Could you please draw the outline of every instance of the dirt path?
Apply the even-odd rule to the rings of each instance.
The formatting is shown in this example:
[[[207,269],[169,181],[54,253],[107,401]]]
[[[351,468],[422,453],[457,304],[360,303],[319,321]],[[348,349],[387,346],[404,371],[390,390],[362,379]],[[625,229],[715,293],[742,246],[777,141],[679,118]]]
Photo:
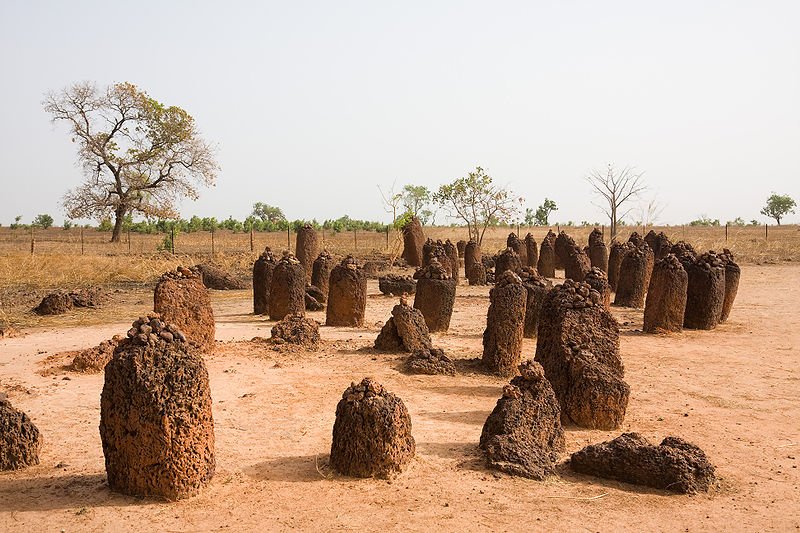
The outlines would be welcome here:
[[[0,389],[33,418],[45,437],[41,465],[18,472],[0,474],[0,531],[72,531],[153,530],[157,531],[378,530],[426,531],[435,530],[633,530],[646,531],[797,530],[800,526],[800,311],[800,266],[744,266],[738,300],[729,322],[710,332],[689,332],[667,337],[640,334],[641,311],[613,311],[623,325],[622,352],[632,396],[623,430],[640,432],[655,442],[672,433],[700,445],[717,467],[722,487],[710,495],[682,496],[572,474],[563,467],[561,476],[542,483],[503,475],[485,469],[476,448],[482,426],[506,381],[476,374],[451,377],[403,375],[397,371],[401,358],[368,350],[394,302],[377,294],[376,284],[370,285],[366,329],[321,328],[325,346],[317,353],[278,353],[258,343],[235,342],[269,334],[270,323],[251,316],[247,292],[214,294],[219,347],[208,359],[216,425],[217,473],[209,488],[196,498],[169,504],[120,496],[107,490],[98,427],[102,375],[40,374],[45,359],[56,352],[88,347],[125,330],[134,316],[103,326],[33,330],[25,337],[0,340]],[[369,374],[403,398],[411,414],[418,453],[409,470],[392,482],[331,477],[326,467],[336,403],[347,385]],[[465,359],[479,356],[488,300],[488,288],[460,287],[451,332],[434,338],[453,358]],[[569,452],[621,433],[566,429]],[[525,340],[524,356],[533,357],[535,341]]]

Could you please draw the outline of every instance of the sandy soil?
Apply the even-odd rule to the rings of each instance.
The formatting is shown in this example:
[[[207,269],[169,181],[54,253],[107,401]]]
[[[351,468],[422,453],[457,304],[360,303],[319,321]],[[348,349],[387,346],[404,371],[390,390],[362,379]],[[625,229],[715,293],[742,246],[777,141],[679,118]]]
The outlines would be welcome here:
[[[661,336],[641,335],[641,310],[613,310],[624,329],[621,348],[632,393],[623,431],[638,431],[656,442],[666,435],[677,435],[701,446],[718,468],[720,488],[709,495],[683,496],[573,474],[562,466],[561,475],[542,483],[487,471],[476,448],[481,429],[506,381],[470,372],[465,361],[458,366],[467,373],[456,377],[408,376],[397,371],[402,357],[374,352],[370,346],[395,301],[381,296],[371,282],[366,329],[322,328],[324,347],[318,352],[278,352],[249,338],[268,335],[271,323],[250,315],[251,304],[248,292],[214,293],[218,348],[208,359],[216,425],[217,475],[199,497],[170,504],[112,494],[106,486],[98,425],[102,376],[46,372],[59,364],[58,352],[88,347],[125,330],[137,313],[147,311],[150,300],[142,297],[140,309],[129,316],[110,310],[97,312],[121,320],[97,326],[30,329],[25,337],[0,340],[0,388],[37,423],[45,438],[40,466],[0,475],[0,531],[150,531],[383,530],[424,531],[435,530],[752,531],[800,529],[800,359],[799,266],[744,266],[739,296],[730,321],[713,331]],[[375,376],[405,401],[412,418],[418,454],[408,470],[394,481],[360,480],[333,476],[326,467],[336,403],[347,385],[367,375]],[[450,332],[434,338],[453,357],[461,361],[479,356],[489,289],[461,286]],[[566,429],[569,452],[621,433]],[[525,340],[524,356],[533,357],[535,341]],[[323,313],[310,314],[324,322]]]

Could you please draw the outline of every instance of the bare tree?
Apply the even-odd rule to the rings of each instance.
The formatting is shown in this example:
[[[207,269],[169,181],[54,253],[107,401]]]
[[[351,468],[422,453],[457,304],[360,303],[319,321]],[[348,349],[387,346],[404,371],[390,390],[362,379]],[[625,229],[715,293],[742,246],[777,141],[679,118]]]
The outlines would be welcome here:
[[[606,173],[596,170],[592,171],[585,179],[590,183],[596,193],[603,201],[598,207],[608,216],[610,223],[611,237],[612,241],[617,236],[617,223],[628,215],[633,208],[624,208],[626,203],[646,190],[646,186],[642,181],[644,173],[636,172],[634,167],[627,166],[618,172],[611,163],[607,165]]]
[[[648,227],[654,225],[658,222],[665,207],[663,203],[658,200],[657,196],[655,196],[648,201],[641,202],[637,208],[637,215],[642,226],[642,233],[646,232]]]
[[[119,242],[125,216],[134,213],[165,218],[176,217],[175,203],[178,199],[198,197],[197,185],[213,186],[219,167],[214,157],[214,149],[200,137],[193,118],[182,108],[161,104],[130,83],[117,83],[101,91],[90,82],[81,82],[56,93],[48,93],[43,103],[45,111],[51,115],[53,122],[65,121],[71,128],[72,139],[78,146],[78,157],[84,169],[85,181],[64,196],[64,206],[70,218],[107,217],[113,214],[115,220],[111,241]]]
[[[381,195],[384,209],[387,213],[391,213],[393,216],[393,225],[397,219],[397,209],[403,201],[403,195],[401,192],[395,193],[394,190],[397,182],[393,182],[392,185],[388,191],[388,193],[384,193],[379,184],[378,189]]]

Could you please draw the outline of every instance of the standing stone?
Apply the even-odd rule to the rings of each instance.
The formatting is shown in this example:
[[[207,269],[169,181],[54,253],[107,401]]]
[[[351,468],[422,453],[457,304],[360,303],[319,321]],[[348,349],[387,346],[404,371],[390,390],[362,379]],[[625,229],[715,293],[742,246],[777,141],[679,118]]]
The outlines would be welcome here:
[[[602,232],[598,228],[594,228],[589,236],[589,248],[588,253],[590,261],[592,267],[596,267],[605,272],[608,272],[608,264],[609,260],[608,255],[608,250],[604,241]]]
[[[448,239],[444,242],[444,247],[449,263],[451,276],[455,281],[457,285],[459,281],[459,268],[460,264],[457,247]]]
[[[105,370],[105,381],[101,396],[101,413],[100,430],[109,487],[115,491],[139,497],[159,497],[168,500],[175,500],[195,495],[210,482],[215,470],[214,429],[208,374],[202,356],[187,348],[181,331],[169,325],[155,313],[135,321],[126,339],[120,343]]]
[[[643,307],[650,275],[649,270],[649,263],[653,255],[647,245],[638,248],[634,247],[624,255],[620,268],[614,305],[637,308]]]
[[[523,264],[518,254],[511,248],[507,248],[497,256],[495,260],[495,273],[496,279],[500,279],[501,275],[506,271],[510,271],[514,273],[520,272]]]
[[[481,250],[479,245],[474,240],[470,240],[465,247],[464,258],[465,274],[469,277],[470,269],[474,263],[481,264]]]
[[[643,331],[649,333],[664,332],[678,332],[682,330],[687,298],[688,276],[682,265],[675,255],[669,254],[663,259],[656,261],[647,294],[644,315]]]
[[[687,296],[686,309],[684,319],[684,328],[707,330],[714,329],[721,319],[725,295],[725,264],[713,251],[697,256],[697,260],[685,267],[688,275]]]
[[[556,269],[564,269],[571,249],[576,244],[571,236],[567,235],[564,231],[560,231],[554,242],[555,258],[555,263]]]
[[[312,266],[311,285],[317,287],[322,295],[321,303],[325,303],[327,299],[327,295],[329,291],[329,286],[330,274],[335,265],[334,258],[324,249],[315,260]]]
[[[466,250],[467,241],[466,241],[462,239],[462,240],[457,241],[456,245],[458,253],[459,258],[463,259],[465,256],[465,248]]]
[[[608,280],[606,272],[597,267],[593,267],[586,275],[583,280],[587,284],[601,295],[601,300],[605,308],[609,309],[610,305],[611,289]]]
[[[39,455],[42,445],[42,441],[39,430],[25,413],[13,407],[5,394],[0,393],[0,471],[16,470],[39,464]]]
[[[527,361],[519,366],[520,375],[515,377],[503,389],[503,394],[484,424],[480,439],[480,447],[485,453],[489,467],[514,475],[540,480],[555,473],[555,467],[560,455],[566,448],[564,432],[560,420],[561,416],[558,401],[540,365],[532,361]]]
[[[549,278],[555,278],[555,249],[554,251],[555,234],[550,230],[546,238],[542,241],[539,252],[539,257],[537,265],[537,269],[540,275]]]
[[[416,267],[422,266],[423,250],[423,246],[425,238],[421,223],[417,217],[412,217],[402,228],[404,247],[401,257],[407,262],[409,266]]]
[[[623,243],[614,241],[611,246],[609,255],[608,268],[608,275],[609,283],[613,291],[617,291],[618,280],[622,262],[625,256],[630,250],[634,249],[634,245],[627,242]]]
[[[524,328],[527,293],[519,276],[510,270],[506,270],[498,278],[495,287],[490,290],[490,304],[487,316],[487,325],[483,335],[483,364],[491,372],[501,376],[510,376],[515,373],[520,363]]]
[[[203,284],[200,275],[183,267],[179,267],[174,271],[170,271],[162,275],[154,290],[154,311],[160,314],[163,320],[179,329],[186,335],[188,342],[202,351],[207,352],[213,350],[215,341],[215,323],[213,311],[207,289]]]
[[[487,271],[482,263],[477,262],[472,264],[468,271],[466,273],[468,280],[469,286],[481,285],[485,285],[488,283],[487,276]]]
[[[270,287],[269,314],[271,320],[281,320],[288,315],[305,316],[306,277],[302,265],[291,253],[285,253],[273,270],[273,275]]]
[[[584,277],[591,269],[591,264],[588,255],[576,245],[573,245],[568,251],[564,263],[565,275],[565,279],[571,279],[578,282],[583,281]]]
[[[538,259],[539,255],[536,241],[532,234],[528,232],[524,240],[526,250],[527,262],[527,266],[534,268],[536,268],[538,264]]]
[[[671,249],[673,245],[669,238],[662,232],[659,232],[655,240],[655,247],[653,247],[654,257],[656,261],[662,259],[671,252]]]
[[[415,272],[414,277],[417,281],[417,288],[414,301],[414,307],[422,311],[430,332],[439,332],[448,330],[452,314],[456,290],[456,283],[435,257],[428,266]]]
[[[415,455],[415,442],[411,433],[412,425],[408,410],[400,398],[384,389],[382,385],[370,378],[365,378],[358,384],[353,383],[344,393],[337,406],[330,456],[330,466],[340,474],[357,477],[391,478],[402,471]]]
[[[320,240],[314,228],[310,224],[306,224],[297,231],[295,256],[302,266],[306,277],[306,283],[311,283],[312,269],[313,263],[318,256],[321,248]]]
[[[528,266],[527,248],[524,242],[518,237],[516,233],[512,232],[507,238],[507,247],[515,251],[518,255],[520,259],[521,266]]]
[[[720,321],[724,322],[728,319],[737,294],[741,272],[739,265],[735,261],[732,252],[728,249],[724,249],[720,257],[724,263],[725,267],[725,293],[722,311]]]
[[[255,262],[253,268],[253,292],[254,314],[259,315],[263,315],[268,313],[269,292],[272,276],[276,261],[269,247],[266,247],[264,251]]]
[[[386,351],[400,351],[415,352],[429,350],[433,348],[427,325],[421,311],[409,306],[405,297],[401,297],[399,304],[392,309],[391,316],[381,330],[374,344],[374,348]]]
[[[547,294],[552,287],[552,283],[546,278],[538,274],[535,268],[529,267],[525,267],[520,274],[523,285],[526,289],[527,294],[526,303],[524,329],[523,336],[526,338],[534,338],[537,336],[540,312],[545,298]]]
[[[329,293],[326,314],[326,326],[335,326],[358,327],[363,326],[366,305],[367,277],[363,270],[359,268],[356,261],[352,256],[348,256],[331,271]]]

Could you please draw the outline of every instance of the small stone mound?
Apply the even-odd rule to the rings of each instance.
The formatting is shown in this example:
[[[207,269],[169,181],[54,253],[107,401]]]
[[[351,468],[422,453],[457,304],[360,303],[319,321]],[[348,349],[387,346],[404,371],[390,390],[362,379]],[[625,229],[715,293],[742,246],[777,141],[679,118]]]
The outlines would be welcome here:
[[[380,274],[388,270],[392,266],[388,260],[368,260],[364,262],[362,269],[363,268],[364,273],[371,279],[378,278]]]
[[[709,330],[715,328],[720,321],[724,305],[725,295],[726,275],[725,264],[712,250],[697,257],[695,261],[690,264],[684,266],[688,275],[686,308],[684,318],[684,327],[691,329]]]
[[[540,246],[539,253],[539,257],[537,265],[537,270],[541,276],[549,278],[555,278],[555,272],[556,260],[554,244],[556,237],[552,231],[549,231],[547,236],[543,240]]]
[[[36,314],[44,316],[49,315],[59,315],[65,313],[73,308],[73,301],[69,294],[63,291],[58,291],[45,296],[37,307],[33,310]]]
[[[305,298],[306,276],[302,265],[291,253],[285,252],[282,258],[274,267],[271,281],[268,311],[271,320],[280,320],[290,314],[304,314],[305,308]]]
[[[335,265],[335,259],[324,249],[313,262],[311,278],[311,285],[317,287],[321,291],[322,297],[319,303],[325,303],[329,289],[330,274]]]
[[[42,445],[42,441],[40,433],[27,414],[13,407],[5,394],[0,393],[0,471],[15,470],[39,464],[39,455]]]
[[[487,315],[487,323],[483,336],[483,363],[489,371],[502,376],[510,376],[515,373],[520,363],[524,328],[527,293],[519,276],[510,270],[506,270],[499,278],[496,285],[490,292],[490,303]]]
[[[516,251],[509,247],[499,253],[495,261],[495,274],[498,280],[505,271],[510,271],[516,274],[522,269],[523,264],[519,255]]]
[[[447,331],[452,314],[456,290],[456,282],[450,276],[448,271],[434,257],[429,265],[415,272],[414,277],[417,281],[417,288],[414,301],[414,307],[422,311],[428,328],[430,332]]]
[[[416,290],[416,282],[411,276],[407,276],[390,274],[379,278],[379,289],[382,294],[389,296],[400,296],[404,294],[414,294]]]
[[[202,282],[199,275],[184,267],[179,267],[173,271],[169,271],[162,275],[154,290],[154,311],[162,316],[163,321],[171,324],[185,334],[188,341],[204,351],[209,351],[213,349],[215,341],[215,322],[209,294]]]
[[[320,340],[319,325],[317,321],[297,315],[288,315],[271,328],[271,339],[280,339],[284,342],[314,349],[318,348]]]
[[[248,284],[242,280],[236,278],[226,271],[214,265],[204,263],[195,265],[192,269],[200,274],[202,282],[206,288],[217,290],[239,290],[248,288]]]
[[[187,349],[184,334],[175,326],[165,323],[158,314],[152,313],[134,322],[127,338],[120,343],[105,370],[105,381],[101,396],[101,412],[100,431],[109,486],[112,490],[130,495],[160,497],[170,501],[195,495],[208,484],[215,471],[214,430],[208,374],[201,354]]]
[[[415,442],[411,433],[412,425],[408,411],[400,398],[384,389],[382,385],[370,378],[365,378],[358,384],[353,383],[344,392],[342,398],[337,405],[330,456],[330,466],[341,474],[357,477],[391,478],[402,471],[415,455]]]
[[[277,261],[273,255],[269,247],[266,247],[259,257],[254,263],[253,268],[253,296],[254,314],[263,315],[268,313],[269,298],[269,294],[273,271]]]
[[[405,367],[406,372],[412,374],[439,375],[445,375],[454,376],[456,372],[455,366],[450,358],[447,357],[442,349],[433,348],[416,351],[406,360]]]
[[[307,285],[305,289],[305,304],[306,310],[313,311],[319,311],[324,309],[325,298],[320,288],[313,285]]]
[[[108,301],[109,297],[103,289],[99,287],[93,287],[89,288],[79,289],[69,293],[73,306],[81,308],[98,308]]]
[[[670,254],[655,263],[645,303],[643,331],[648,333],[665,332],[678,332],[682,330],[687,298],[688,275],[680,262],[675,255]]]
[[[75,372],[88,373],[98,373],[104,370],[105,366],[111,359],[116,348],[123,339],[122,335],[114,335],[112,339],[103,341],[97,346],[78,352],[69,366],[68,369]]]
[[[646,438],[636,433],[624,433],[611,441],[590,445],[571,455],[570,466],[575,472],[680,493],[690,494],[709,491],[716,483],[715,468],[708,460],[704,452],[698,447],[677,437],[667,437],[657,446],[652,445]]]
[[[391,316],[383,327],[374,344],[375,348],[386,351],[397,351],[418,352],[432,349],[432,343],[427,325],[421,310],[409,306],[405,297],[401,297],[399,304],[392,309]]]
[[[545,298],[548,292],[552,287],[552,283],[546,278],[539,275],[535,269],[531,267],[525,267],[520,273],[520,277],[523,285],[526,289],[527,293],[525,312],[525,321],[523,334],[525,338],[534,338],[537,336],[540,312]]]
[[[611,290],[606,272],[598,267],[592,267],[590,271],[584,277],[583,281],[600,294],[604,307],[609,308],[611,295]]]
[[[326,325],[331,326],[363,327],[366,306],[367,276],[352,256],[348,256],[331,271],[329,287],[328,302],[326,313]]]
[[[485,422],[480,439],[480,447],[485,453],[489,467],[514,475],[540,480],[555,473],[555,465],[560,455],[566,448],[564,432],[561,425],[558,401],[540,365],[528,360],[519,367],[520,374],[504,387],[502,396]]]

